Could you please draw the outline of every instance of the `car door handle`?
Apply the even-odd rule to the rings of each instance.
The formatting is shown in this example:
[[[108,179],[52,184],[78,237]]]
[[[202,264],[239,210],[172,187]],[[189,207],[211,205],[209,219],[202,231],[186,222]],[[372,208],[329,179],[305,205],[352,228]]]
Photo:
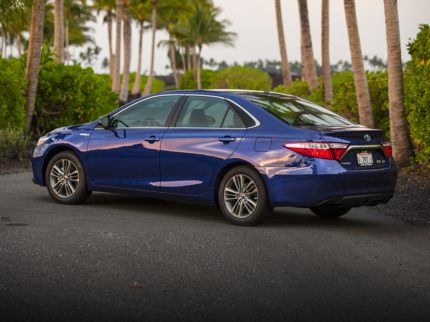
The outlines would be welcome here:
[[[152,144],[153,143],[159,141],[160,139],[159,137],[152,135],[144,139],[146,141]]]
[[[236,138],[235,137],[227,136],[223,136],[225,137],[220,137],[218,140],[222,142],[227,144],[228,143],[236,141]]]

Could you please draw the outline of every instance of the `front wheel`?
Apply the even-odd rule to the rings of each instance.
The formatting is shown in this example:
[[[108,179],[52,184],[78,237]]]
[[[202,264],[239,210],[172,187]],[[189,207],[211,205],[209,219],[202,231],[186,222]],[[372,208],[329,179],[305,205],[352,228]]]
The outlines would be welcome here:
[[[344,206],[326,206],[324,207],[311,207],[310,210],[315,214],[321,217],[328,218],[336,218],[344,215],[350,211],[352,207]]]
[[[266,188],[262,178],[251,168],[247,166],[239,166],[228,171],[221,181],[218,192],[218,199],[221,210],[226,218],[235,224],[249,226],[256,225],[262,223],[270,213],[271,209],[268,202]]]
[[[91,192],[87,190],[86,183],[86,178],[84,169],[78,157],[72,151],[65,151],[57,154],[51,159],[47,167],[45,175],[45,180],[48,191],[53,199],[61,203],[70,204],[77,204],[83,202],[90,196]]]

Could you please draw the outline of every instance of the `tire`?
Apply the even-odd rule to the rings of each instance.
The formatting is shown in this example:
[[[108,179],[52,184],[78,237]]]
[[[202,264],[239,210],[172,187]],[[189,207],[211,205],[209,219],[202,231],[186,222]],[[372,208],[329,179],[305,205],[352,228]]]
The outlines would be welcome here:
[[[52,198],[58,202],[65,204],[79,204],[85,201],[90,196],[91,192],[87,190],[85,172],[82,164],[76,154],[70,151],[65,151],[54,155],[48,164],[45,174],[45,181],[48,191]]]
[[[351,210],[351,207],[345,206],[327,206],[325,207],[311,207],[310,210],[315,214],[321,217],[326,218],[337,218],[346,214]]]
[[[219,206],[224,216],[231,222],[238,225],[251,226],[261,224],[267,217],[272,212],[268,200],[266,187],[264,182],[260,176],[255,170],[248,166],[238,166],[228,171],[221,180],[218,191],[218,198]]]

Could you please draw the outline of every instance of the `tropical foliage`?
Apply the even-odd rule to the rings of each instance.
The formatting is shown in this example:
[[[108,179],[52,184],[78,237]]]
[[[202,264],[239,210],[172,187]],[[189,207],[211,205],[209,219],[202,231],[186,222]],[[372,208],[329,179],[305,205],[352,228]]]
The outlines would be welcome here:
[[[213,80],[212,87],[217,88],[235,88],[239,89],[260,90],[270,90],[272,87],[272,81],[269,75],[261,70],[249,67],[234,66],[234,67],[227,68],[217,73]]]
[[[15,138],[23,134],[30,137],[33,133],[40,134],[62,124],[85,122],[117,106],[119,92],[123,101],[146,94],[173,88],[191,89],[196,88],[234,88],[269,90],[276,84],[274,90],[300,96],[321,104],[355,121],[381,128],[393,139],[395,156],[404,165],[412,157],[411,145],[406,149],[410,131],[417,149],[419,161],[430,163],[430,94],[428,88],[430,69],[429,46],[430,33],[428,25],[423,25],[416,39],[410,42],[408,49],[412,60],[407,62],[403,80],[397,4],[396,0],[384,0],[388,58],[387,63],[376,56],[362,55],[354,0],[343,0],[352,62],[343,61],[330,65],[329,52],[329,0],[322,0],[321,23],[323,49],[319,65],[313,54],[307,0],[298,0],[302,52],[301,61],[287,61],[288,30],[283,31],[281,1],[273,1],[276,17],[273,21],[273,28],[277,28],[280,61],[261,60],[229,65],[222,58],[220,62],[204,58],[205,48],[214,44],[234,45],[236,34],[230,30],[230,22],[221,18],[221,9],[209,0],[1,0],[0,5],[0,64],[0,127],[3,135],[17,146]],[[99,15],[106,27],[109,52],[102,62],[109,74],[95,74],[92,69],[79,67],[97,65],[100,52],[91,24],[96,22]],[[162,77],[166,84],[154,75],[156,45],[164,49],[168,58],[171,75]],[[143,33],[151,31],[151,43],[143,44]],[[132,33],[137,31],[139,42],[131,44]],[[158,39],[157,34],[162,29],[168,36],[164,39]],[[398,130],[393,131],[393,124],[397,124],[403,135],[397,137]],[[137,66],[131,66],[131,58],[137,54]],[[150,55],[144,55],[144,46],[150,46]],[[55,59],[59,52],[63,52],[62,59]]]
[[[418,148],[418,160],[426,163],[430,163],[430,90],[429,86],[430,82],[430,25],[421,25],[420,30],[415,40],[411,41],[408,45],[408,49],[411,59],[406,65],[405,78],[406,76],[405,88],[406,98],[405,102],[412,135]]]

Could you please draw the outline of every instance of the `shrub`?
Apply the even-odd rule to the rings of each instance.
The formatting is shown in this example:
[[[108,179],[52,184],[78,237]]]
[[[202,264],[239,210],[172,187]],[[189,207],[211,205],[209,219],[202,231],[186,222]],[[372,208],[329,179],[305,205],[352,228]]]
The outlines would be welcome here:
[[[13,59],[0,59],[0,129],[13,128],[23,129],[25,122],[25,100],[24,96],[26,85],[24,74],[24,71],[21,60]]]
[[[164,91],[165,87],[165,83],[161,80],[155,77],[153,79],[153,84],[152,88],[151,93],[155,93],[159,92]],[[107,85],[108,85],[110,89],[112,85],[112,80],[110,75],[108,74],[96,74],[105,81]],[[129,91],[131,94],[132,88],[133,90],[135,76],[135,72],[131,72],[129,76]],[[143,92],[145,86],[147,81],[147,76],[142,74],[141,79],[140,92]],[[121,78],[122,80],[122,75]]]
[[[182,75],[180,82],[180,89],[195,89],[197,88],[197,84],[193,76],[193,72],[191,69]],[[201,71],[201,81],[202,89],[207,89],[211,88],[214,79],[217,73],[217,71],[204,69],[202,70]]]
[[[278,92],[284,93],[297,96],[304,98],[310,96],[310,90],[307,82],[298,79],[294,81],[287,87],[283,85],[279,85],[273,89],[273,91]]]
[[[161,80],[155,77],[153,77],[153,82],[152,86],[151,93],[155,93],[159,92],[164,91],[165,87],[165,83]],[[131,93],[132,90],[134,85],[135,74],[133,71],[129,76],[129,92]],[[147,78],[146,74],[141,76],[140,93],[142,93],[146,84],[148,76]]]
[[[28,141],[24,139],[24,132],[22,128],[0,128],[0,160],[6,159],[10,159],[14,158],[23,159],[28,156],[29,145]]]
[[[37,132],[44,133],[60,126],[85,122],[95,119],[99,116],[108,112],[116,107],[117,95],[112,92],[105,79],[95,74],[91,68],[83,68],[78,65],[73,65],[69,66],[48,62],[41,68],[36,101],[35,118],[36,116],[36,128]]]
[[[405,78],[405,105],[408,116],[408,120],[410,124],[410,131],[418,149],[417,160],[423,163],[430,163],[430,90],[429,86],[430,82],[430,25],[421,25],[419,31],[415,40],[411,41],[408,45],[408,51],[412,59],[406,63]]]
[[[272,86],[272,80],[268,74],[256,68],[248,67],[237,66],[233,66],[222,70],[218,72],[213,81],[211,87],[214,88],[246,89],[253,90],[270,90]]]

